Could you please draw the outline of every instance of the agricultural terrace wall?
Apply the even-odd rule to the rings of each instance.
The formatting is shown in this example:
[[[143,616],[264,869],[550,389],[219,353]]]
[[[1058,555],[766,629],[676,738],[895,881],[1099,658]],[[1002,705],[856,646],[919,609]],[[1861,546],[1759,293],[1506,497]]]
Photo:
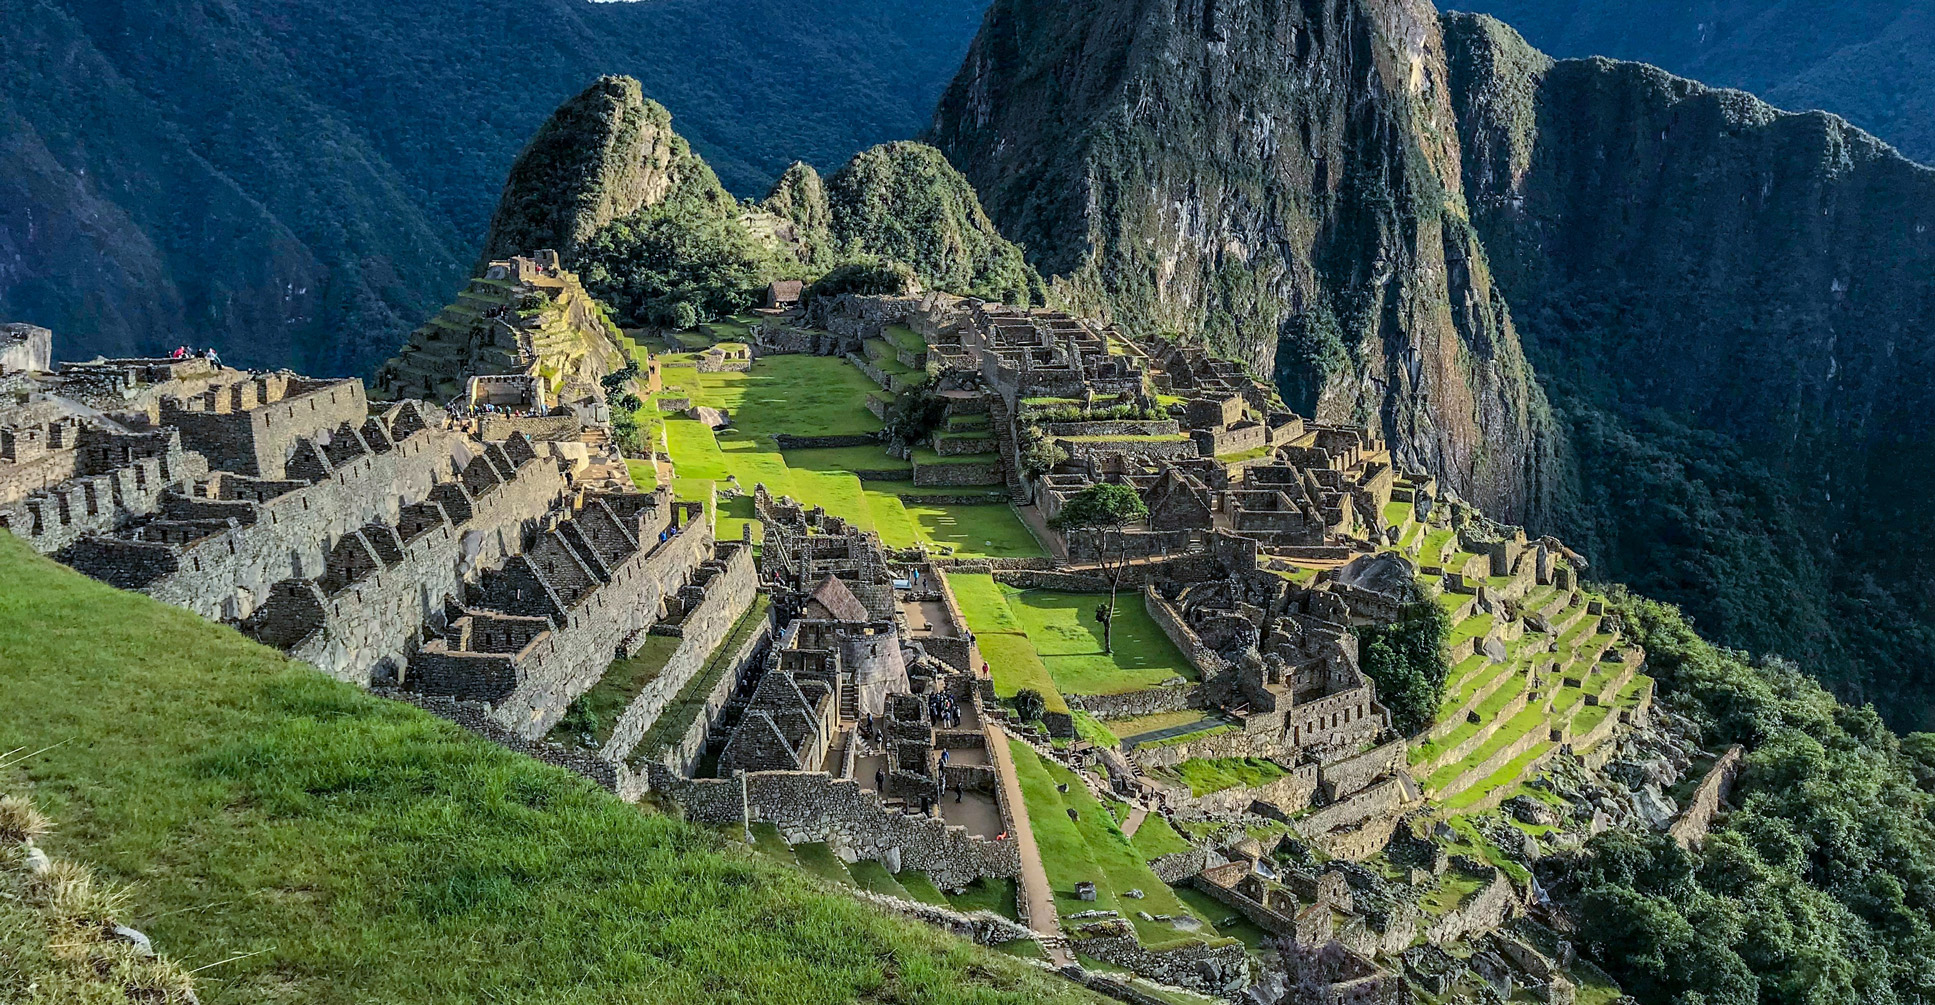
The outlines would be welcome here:
[[[1050,437],[1075,436],[1173,436],[1181,433],[1180,424],[1174,419],[1156,420],[1113,420],[1046,422],[1040,424],[1044,434]]]
[[[1069,705],[1101,719],[1118,719],[1204,707],[1206,703],[1200,684],[1177,684],[1106,695],[1066,695]]]
[[[1146,609],[1151,617],[1170,639],[1189,663],[1197,669],[1206,682],[1230,668],[1228,662],[1208,647],[1165,598],[1152,586],[1145,586],[1143,590]]]
[[[600,754],[609,760],[621,760],[628,756],[683,688],[708,664],[711,655],[754,601],[759,581],[750,548],[720,549],[724,568],[705,584],[705,598],[681,621],[682,638],[660,672],[625,708]]]
[[[343,536],[370,523],[396,524],[402,507],[430,497],[437,484],[458,478],[457,456],[467,457],[473,448],[462,434],[442,428],[424,428],[396,441],[390,449],[349,458],[340,466],[329,466],[319,480],[261,501],[233,503],[254,519],[184,545],[92,537],[74,543],[63,560],[83,573],[126,589],[137,589],[164,602],[189,609],[212,621],[245,617],[278,581],[322,575],[328,553]]]
[[[1189,795],[1186,786],[1182,787],[1180,797],[1173,795],[1167,800],[1172,807],[1189,807],[1213,813],[1243,813],[1254,803],[1261,802],[1275,807],[1285,814],[1295,813],[1307,807],[1317,787],[1317,769],[1315,765],[1304,764],[1288,769],[1289,774],[1264,784],[1250,787],[1238,786],[1199,796]]]
[[[1244,945],[1234,940],[1214,945],[1201,941],[1190,941],[1181,946],[1158,951],[1145,948],[1133,934],[1075,939],[1072,946],[1076,951],[1158,982],[1217,997],[1233,998],[1254,983],[1254,965]]]
[[[774,440],[781,450],[801,449],[854,447],[873,445],[879,442],[878,437],[871,434],[857,434],[814,436],[799,436],[783,433],[774,434]]]
[[[1489,879],[1481,888],[1445,914],[1431,922],[1425,929],[1424,936],[1429,944],[1440,947],[1457,942],[1469,936],[1493,930],[1501,926],[1519,907],[1518,894],[1503,872],[1493,868]]]
[[[454,525],[438,504],[435,511],[444,516],[437,525],[403,540],[402,561],[381,567],[329,596],[316,579],[290,579],[274,585],[258,617],[278,624],[264,641],[276,644],[302,633],[300,640],[287,647],[292,658],[310,663],[340,679],[368,686],[374,670],[385,664],[401,672],[423,625],[441,617],[446,598],[462,598],[468,571],[496,567],[518,552],[525,537],[569,492],[568,480],[553,461],[531,457],[504,483],[470,500],[471,519]],[[464,493],[460,483],[447,483],[447,492]],[[300,629],[290,624],[290,618],[302,618]]]
[[[547,733],[563,715],[571,702],[601,678],[618,653],[635,654],[647,629],[655,623],[667,596],[678,592],[698,566],[710,557],[714,546],[707,522],[695,519],[684,524],[664,542],[650,548],[647,538],[630,558],[611,570],[610,580],[592,591],[571,610],[567,622],[533,645],[518,662],[518,681],[510,693],[495,704],[495,718],[521,735],[535,739]],[[455,675],[444,673],[436,675],[448,682]],[[519,555],[510,564],[526,561]]]
[[[1182,438],[1170,440],[1139,440],[1125,439],[1081,440],[1059,437],[1050,440],[1068,453],[1073,461],[1096,462],[1119,455],[1133,462],[1180,461],[1198,456],[1197,445],[1193,440]]]
[[[1324,765],[1321,770],[1318,784],[1326,799],[1332,801],[1365,788],[1379,778],[1405,771],[1408,760],[1408,745],[1400,738],[1360,754]]]
[[[1002,482],[1001,465],[998,460],[982,461],[952,461],[944,463],[915,463],[913,482],[917,487],[959,487],[997,485]]]
[[[738,823],[748,807],[753,821],[775,824],[789,843],[825,842],[846,861],[877,860],[894,871],[925,870],[938,887],[957,890],[978,878],[1014,878],[1021,872],[1016,841],[986,839],[940,820],[887,808],[878,795],[852,779],[836,779],[822,772],[746,772],[741,778],[677,780],[667,779],[666,793],[680,803],[689,819],[714,825]]]
[[[1034,589],[1043,589],[1067,592],[1106,595],[1110,588],[1109,580],[1100,576],[1079,573],[1025,569],[1010,570],[996,569],[991,572],[996,582],[1023,590]]]
[[[1672,822],[1668,833],[1683,847],[1699,846],[1703,842],[1714,818],[1720,810],[1722,801],[1727,797],[1743,766],[1744,748],[1735,743],[1716,761],[1703,777],[1679,817]]]
[[[1348,827],[1379,816],[1388,816],[1402,807],[1404,790],[1399,779],[1392,778],[1376,784],[1342,800],[1318,809],[1297,821],[1298,828],[1306,834],[1313,835]]]
[[[762,664],[773,638],[774,627],[770,615],[733,652],[722,655],[724,670],[707,693],[703,703],[681,734],[670,739],[662,749],[642,751],[652,778],[658,778],[668,771],[682,779],[696,775],[711,730],[748,670]]]
[[[1197,738],[1172,742],[1145,743],[1132,748],[1137,761],[1146,768],[1167,767],[1172,768],[1186,760],[1252,757],[1295,761],[1296,751],[1285,748],[1281,741],[1282,734],[1273,730],[1254,733],[1237,730],[1211,734]]]

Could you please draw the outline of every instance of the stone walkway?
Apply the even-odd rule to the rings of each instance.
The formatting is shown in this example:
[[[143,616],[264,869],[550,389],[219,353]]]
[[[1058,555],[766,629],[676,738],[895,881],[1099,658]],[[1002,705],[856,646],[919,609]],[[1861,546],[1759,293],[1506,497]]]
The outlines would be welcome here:
[[[1132,838],[1148,814],[1146,807],[1139,805],[1132,805],[1129,815],[1122,825],[1121,829],[1124,836]]]
[[[1052,891],[1032,831],[1005,731],[989,723],[985,731],[1002,784],[1004,802],[1009,808],[1016,830],[1010,837],[1016,841],[1021,863],[1021,872],[1018,895],[1026,909],[1029,927],[1039,936],[1043,950],[1056,967],[1068,965],[1074,961],[1063,939]]]

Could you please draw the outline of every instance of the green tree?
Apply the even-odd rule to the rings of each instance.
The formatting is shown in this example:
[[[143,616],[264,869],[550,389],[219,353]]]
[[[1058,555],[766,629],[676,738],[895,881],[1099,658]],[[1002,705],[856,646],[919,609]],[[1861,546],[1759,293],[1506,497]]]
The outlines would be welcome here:
[[[1018,690],[1014,700],[1017,713],[1023,722],[1032,722],[1040,719],[1046,710],[1046,702],[1040,691],[1030,688]]]
[[[1097,618],[1104,626],[1104,651],[1112,654],[1112,626],[1120,583],[1128,564],[1126,533],[1128,526],[1147,520],[1148,510],[1139,493],[1126,484],[1105,482],[1089,486],[1067,500],[1051,523],[1060,531],[1094,531],[1101,538],[1098,561],[1110,582],[1110,603],[1097,611]],[[1109,554],[1111,542],[1115,548],[1114,555]]]
[[[1444,646],[1451,629],[1450,618],[1437,602],[1430,587],[1415,584],[1396,621],[1385,625],[1368,625],[1356,629],[1360,647],[1360,666],[1376,682],[1379,699],[1391,710],[1393,727],[1406,736],[1413,735],[1430,725],[1442,701],[1449,665]]]

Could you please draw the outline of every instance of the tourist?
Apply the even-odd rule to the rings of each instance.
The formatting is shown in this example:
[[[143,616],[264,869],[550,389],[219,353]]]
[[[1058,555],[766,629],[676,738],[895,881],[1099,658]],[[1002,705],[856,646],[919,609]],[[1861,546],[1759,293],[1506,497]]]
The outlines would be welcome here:
[[[876,791],[884,795],[884,788],[885,776],[884,769],[877,769],[875,773]]]
[[[220,359],[215,349],[211,347],[204,350],[203,357],[211,364],[219,367],[221,363]]]

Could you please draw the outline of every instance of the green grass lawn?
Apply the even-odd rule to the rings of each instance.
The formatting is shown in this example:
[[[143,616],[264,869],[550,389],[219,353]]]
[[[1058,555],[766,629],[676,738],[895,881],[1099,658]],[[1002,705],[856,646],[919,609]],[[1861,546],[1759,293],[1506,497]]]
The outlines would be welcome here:
[[[1135,925],[1139,939],[1149,947],[1178,943],[1194,937],[1161,922],[1147,922],[1135,917],[1136,910],[1175,916],[1193,912],[1147,868],[1145,856],[1121,831],[1110,814],[1095,799],[1086,786],[1062,765],[1043,759],[1021,741],[1009,741],[1028,814],[1059,913],[1064,916],[1087,909],[1117,909]],[[1092,903],[1077,899],[1073,889],[1078,881],[1095,882],[1098,898]],[[1146,895],[1140,900],[1123,897],[1123,892],[1138,888]],[[1207,922],[1200,935],[1213,938],[1218,933]],[[1067,784],[1067,793],[1057,792],[1057,784]],[[1074,808],[1077,819],[1071,820],[1066,811]]]
[[[7,533],[0,536],[0,749],[38,751],[17,768],[42,809],[61,823],[45,845],[139,889],[125,920],[193,969],[205,1003],[247,1002],[586,1005],[623,1002],[1015,1002],[1095,1000],[1018,962],[867,907],[702,828],[628,805],[572,774],[505,750],[409,706],[371,696],[185,612],[93,582],[37,557]]]
[[[1112,654],[1103,652],[1103,627],[1094,620],[1094,610],[1108,600],[1107,595],[1041,590],[1020,590],[1004,587],[1002,593],[1063,694],[1117,694],[1149,688],[1178,676],[1192,681],[1201,677],[1149,615],[1141,593],[1123,590],[1117,597]]]
[[[727,409],[733,425],[716,432],[689,418],[668,415],[664,423],[665,446],[676,467],[675,492],[687,501],[707,498],[713,485],[735,478],[739,489],[749,497],[759,483],[777,495],[789,495],[879,533],[887,547],[952,546],[955,554],[970,557],[1040,556],[1046,553],[1005,500],[989,505],[908,505],[899,496],[911,487],[912,466],[873,445],[779,451],[774,435],[848,436],[876,432],[882,424],[863,406],[870,383],[853,365],[836,358],[784,355],[758,358],[749,373],[701,374],[690,368],[666,368],[667,394],[689,394],[696,405]],[[717,534],[723,540],[737,540],[752,517],[750,499],[720,510]],[[901,471],[903,482],[863,483],[853,471]]]
[[[908,870],[894,875],[894,879],[906,890],[912,899],[925,903],[941,906],[949,906],[948,900],[925,872]]]
[[[1011,698],[1022,689],[1034,689],[1042,694],[1049,712],[1067,712],[1069,707],[1034,646],[1022,632],[1021,624],[1007,603],[1003,589],[987,574],[956,573],[948,573],[947,581],[975,638],[982,657],[988,663],[997,695],[1002,698]]]
[[[1192,795],[1198,797],[1232,788],[1260,786],[1284,777],[1290,772],[1274,762],[1259,758],[1226,758],[1204,759],[1191,758],[1169,769],[1163,769],[1190,787]]]
[[[1188,850],[1192,846],[1174,828],[1167,819],[1159,814],[1151,813],[1144,819],[1131,839],[1139,853],[1146,859],[1154,859],[1164,855]]]

